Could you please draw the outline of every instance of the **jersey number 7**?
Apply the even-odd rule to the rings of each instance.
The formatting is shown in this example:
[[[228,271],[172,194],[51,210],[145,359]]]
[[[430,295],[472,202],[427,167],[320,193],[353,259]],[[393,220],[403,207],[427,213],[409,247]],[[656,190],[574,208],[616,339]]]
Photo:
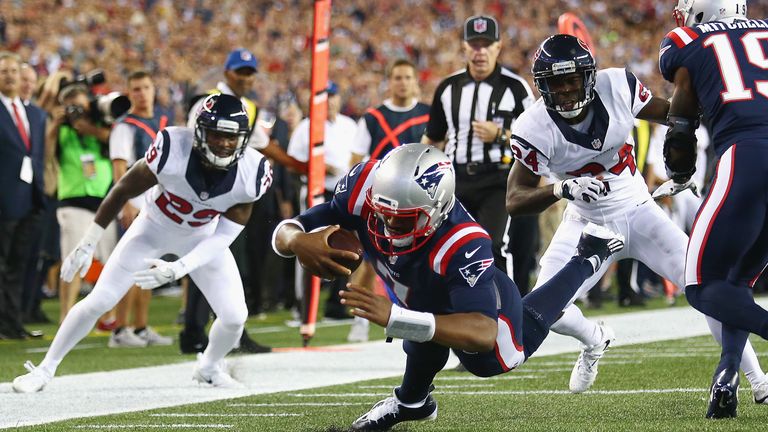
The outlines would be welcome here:
[[[752,89],[745,87],[742,71],[733,48],[731,41],[727,34],[717,34],[709,37],[703,42],[703,46],[713,48],[720,68],[721,76],[725,89],[721,94],[723,103],[749,100],[753,99]],[[768,40],[768,31],[755,31],[747,33],[740,39],[749,62],[760,69],[768,70],[768,59],[761,45],[761,41]],[[754,80],[754,86],[757,92],[768,99],[768,80]]]

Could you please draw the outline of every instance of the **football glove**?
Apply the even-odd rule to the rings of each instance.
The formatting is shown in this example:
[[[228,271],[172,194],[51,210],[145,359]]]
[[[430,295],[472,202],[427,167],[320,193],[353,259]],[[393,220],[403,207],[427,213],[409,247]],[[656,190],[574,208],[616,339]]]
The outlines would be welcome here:
[[[669,116],[668,122],[670,126],[665,136],[663,151],[665,166],[668,178],[672,179],[676,184],[686,184],[690,179],[696,170],[697,148],[697,139],[695,132],[698,127],[698,119],[690,119],[678,116]]]
[[[696,197],[700,196],[696,185],[691,178],[689,180],[683,183],[678,183],[673,180],[669,180],[661,185],[653,192],[652,196],[653,200],[675,195],[689,188]]]
[[[179,260],[170,262],[160,259],[145,259],[145,262],[153,266],[146,270],[137,271],[133,273],[134,283],[142,289],[153,289],[171,282],[180,278],[187,274],[185,267]]]
[[[76,247],[64,260],[61,267],[60,276],[63,281],[68,283],[72,281],[75,274],[78,270],[81,277],[85,277],[91,265],[95,249],[105,229],[95,223],[91,223],[85,234]]]
[[[606,191],[604,183],[597,179],[589,177],[579,177],[577,178],[567,179],[554,184],[554,188],[553,192],[556,197],[560,198],[564,198],[572,201],[576,200],[580,200],[588,203],[596,201],[600,195],[604,195]]]

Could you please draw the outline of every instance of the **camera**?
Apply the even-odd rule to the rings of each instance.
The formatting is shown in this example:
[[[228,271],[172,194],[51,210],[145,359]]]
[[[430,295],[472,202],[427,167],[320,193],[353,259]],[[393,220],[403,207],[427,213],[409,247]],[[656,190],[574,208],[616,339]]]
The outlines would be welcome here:
[[[78,84],[86,85],[89,89],[96,85],[102,84],[106,82],[106,78],[103,70],[99,69],[95,69],[85,74],[80,74],[75,76],[74,80],[70,81],[66,78],[62,78],[60,82],[59,87],[60,91],[66,87],[71,85]]]
[[[130,101],[127,96],[123,95],[118,92],[112,92],[106,95],[95,95],[93,91],[94,86],[102,84],[106,82],[106,78],[102,69],[96,69],[85,74],[77,75],[74,80],[70,81],[63,77],[60,82],[59,93],[59,97],[69,88],[76,85],[87,88],[89,103],[89,107],[87,110],[80,106],[76,105],[69,105],[65,107],[66,120],[70,125],[78,119],[87,116],[93,123],[111,125],[119,117],[128,112],[131,106]]]

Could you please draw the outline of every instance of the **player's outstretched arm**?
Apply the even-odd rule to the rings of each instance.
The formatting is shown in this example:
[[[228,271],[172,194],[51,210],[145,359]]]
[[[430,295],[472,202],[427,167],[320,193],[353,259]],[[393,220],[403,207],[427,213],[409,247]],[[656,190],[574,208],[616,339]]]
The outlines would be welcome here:
[[[666,124],[670,106],[670,102],[665,99],[653,96],[646,106],[642,109],[641,109],[636,118],[660,124]]]
[[[109,223],[114,220],[120,210],[129,199],[139,195],[157,183],[157,179],[147,166],[143,159],[137,162],[117,183],[110,191],[99,207],[94,220],[88,227],[84,236],[73,251],[64,259],[61,269],[61,278],[66,282],[71,282],[78,271],[83,278],[91,265],[95,248]]]
[[[350,270],[337,262],[336,260],[356,260],[360,257],[353,252],[331,248],[328,244],[328,238],[332,233],[340,228],[338,225],[332,225],[318,231],[306,233],[300,223],[295,220],[287,220],[276,228],[273,239],[273,248],[280,256],[287,257],[295,255],[303,267],[316,276],[326,279],[332,279],[338,276],[347,276],[351,274]]]
[[[187,254],[175,261],[169,262],[159,259],[145,260],[150,268],[133,273],[135,283],[143,289],[153,289],[180,278],[203,266],[230,246],[242,231],[251,214],[253,204],[249,202],[235,205],[226,211],[219,219],[214,233],[202,240]]]
[[[498,329],[496,321],[479,312],[438,315],[406,309],[393,304],[388,298],[376,294],[356,284],[348,284],[349,291],[340,291],[341,301],[346,307],[352,308],[352,314],[369,320],[385,328],[387,336],[418,342],[431,341],[451,348],[472,352],[485,352],[493,350]]]
[[[554,195],[552,185],[539,187],[541,177],[533,172],[522,164],[518,162],[513,165],[507,180],[506,203],[507,212],[512,216],[527,214],[533,214],[541,212],[560,199]]]
[[[131,198],[138,196],[156,184],[157,180],[156,176],[151,172],[144,159],[138,161],[126,172],[109,192],[97,210],[94,222],[104,229],[115,218],[126,202]]]

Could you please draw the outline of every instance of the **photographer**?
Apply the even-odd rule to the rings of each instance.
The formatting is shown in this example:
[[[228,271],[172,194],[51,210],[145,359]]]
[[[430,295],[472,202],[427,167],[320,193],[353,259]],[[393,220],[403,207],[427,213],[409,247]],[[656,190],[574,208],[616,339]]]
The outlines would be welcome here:
[[[46,145],[55,148],[59,166],[58,183],[58,198],[60,202],[57,212],[57,217],[61,231],[61,256],[67,256],[74,248],[95,215],[96,210],[107,193],[112,183],[112,166],[108,154],[108,141],[111,130],[94,117],[96,113],[92,112],[89,89],[85,84],[75,83],[64,86],[60,91],[57,100],[59,105],[51,110],[51,120],[46,131]],[[77,274],[70,284],[62,281],[59,294],[60,302],[60,321],[64,318],[75,302],[80,290],[81,280]],[[111,224],[98,246],[95,257],[104,263],[116,242],[116,232]]]

